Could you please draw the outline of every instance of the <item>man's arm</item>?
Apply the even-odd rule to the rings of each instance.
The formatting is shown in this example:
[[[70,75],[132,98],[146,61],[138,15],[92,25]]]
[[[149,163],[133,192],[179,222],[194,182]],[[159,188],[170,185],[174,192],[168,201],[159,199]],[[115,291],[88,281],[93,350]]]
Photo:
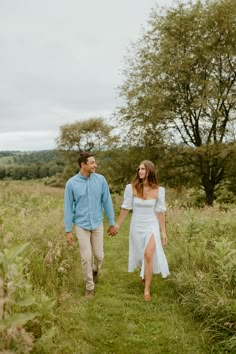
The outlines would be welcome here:
[[[114,210],[112,200],[107,182],[104,177],[103,186],[103,195],[102,200],[104,209],[109,223],[109,226],[113,226],[115,225],[114,214]]]
[[[67,237],[67,240],[70,245],[72,245],[74,241],[72,233],[72,229],[73,209],[73,196],[72,189],[69,183],[67,183],[65,188],[64,199],[64,220]]]

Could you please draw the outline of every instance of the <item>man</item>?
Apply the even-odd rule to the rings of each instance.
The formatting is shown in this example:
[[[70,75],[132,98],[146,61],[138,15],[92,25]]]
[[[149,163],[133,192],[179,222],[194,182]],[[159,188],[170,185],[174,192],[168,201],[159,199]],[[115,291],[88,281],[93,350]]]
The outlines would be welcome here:
[[[88,299],[94,295],[94,285],[97,281],[100,268],[104,257],[103,244],[103,207],[109,223],[108,233],[113,236],[117,233],[115,227],[113,206],[109,189],[106,179],[102,175],[95,173],[97,166],[93,154],[86,152],[82,152],[79,156],[78,161],[80,172],[68,180],[65,187],[64,210],[64,216],[68,245],[73,245],[74,241],[72,233],[72,224],[74,224],[77,238],[79,242],[81,259],[83,275],[86,286],[86,291],[85,295]]]

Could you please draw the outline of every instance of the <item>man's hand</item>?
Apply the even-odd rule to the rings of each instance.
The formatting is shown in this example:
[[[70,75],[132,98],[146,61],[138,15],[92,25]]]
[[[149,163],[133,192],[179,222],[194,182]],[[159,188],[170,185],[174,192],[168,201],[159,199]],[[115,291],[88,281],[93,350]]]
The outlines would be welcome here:
[[[116,236],[118,232],[118,228],[114,226],[109,226],[108,231],[107,231],[110,236]]]
[[[67,232],[67,235],[66,236],[68,244],[72,246],[74,244],[74,240],[72,232]]]

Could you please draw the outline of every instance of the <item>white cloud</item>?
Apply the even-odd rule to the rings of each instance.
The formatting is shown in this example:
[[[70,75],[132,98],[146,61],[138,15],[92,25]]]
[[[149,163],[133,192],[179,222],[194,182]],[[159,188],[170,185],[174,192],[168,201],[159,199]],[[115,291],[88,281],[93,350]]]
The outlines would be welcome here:
[[[171,4],[172,0],[98,0],[43,0],[39,1],[29,0],[20,1],[16,0],[0,1],[0,45],[1,49],[0,64],[0,150],[4,144],[5,149],[13,150],[13,146],[19,146],[15,142],[24,130],[28,138],[32,132],[58,131],[61,125],[90,117],[90,113],[94,116],[108,115],[113,113],[119,102],[117,95],[117,88],[122,79],[120,73],[123,68],[123,60],[132,41],[136,41],[141,32],[141,25],[145,26],[152,7],[157,3],[161,6]],[[55,146],[50,135],[40,133],[37,140],[42,142],[41,146]],[[32,143],[22,141],[22,146],[27,147],[32,150],[41,145],[32,139]],[[3,144],[3,133],[14,133],[9,140],[5,139]]]
[[[16,132],[12,132],[0,133],[0,151],[12,150],[13,151],[33,151],[53,149],[56,148],[55,140],[58,135],[58,131],[29,131],[27,132],[20,131]]]

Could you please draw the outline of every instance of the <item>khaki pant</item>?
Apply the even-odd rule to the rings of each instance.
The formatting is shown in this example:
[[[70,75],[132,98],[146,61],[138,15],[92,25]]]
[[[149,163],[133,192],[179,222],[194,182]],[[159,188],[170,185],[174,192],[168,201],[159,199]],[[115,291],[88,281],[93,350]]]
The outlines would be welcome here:
[[[104,257],[103,244],[103,223],[100,226],[93,230],[87,230],[83,229],[78,226],[75,226],[76,235],[78,239],[79,243],[82,268],[83,275],[87,290],[93,290],[94,288],[93,275],[93,271],[99,271]]]

